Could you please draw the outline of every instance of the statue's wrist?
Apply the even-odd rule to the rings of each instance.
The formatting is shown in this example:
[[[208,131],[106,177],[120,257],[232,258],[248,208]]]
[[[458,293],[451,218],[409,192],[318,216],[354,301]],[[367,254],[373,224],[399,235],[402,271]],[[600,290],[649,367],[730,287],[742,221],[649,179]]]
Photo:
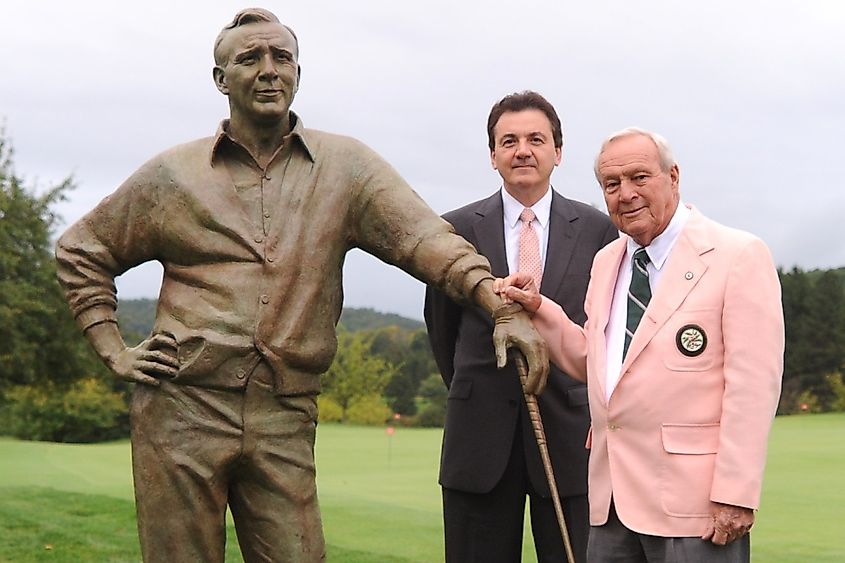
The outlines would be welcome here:
[[[512,303],[504,304],[498,307],[494,310],[492,314],[494,321],[497,321],[502,318],[509,318],[522,311],[525,309],[519,303],[513,302]]]

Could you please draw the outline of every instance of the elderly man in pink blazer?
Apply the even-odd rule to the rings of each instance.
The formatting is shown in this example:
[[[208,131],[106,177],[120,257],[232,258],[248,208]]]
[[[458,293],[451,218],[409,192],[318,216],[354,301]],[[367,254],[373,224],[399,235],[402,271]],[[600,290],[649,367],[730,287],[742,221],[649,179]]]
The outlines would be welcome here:
[[[657,134],[630,127],[611,136],[603,144],[594,167],[612,220],[624,235],[596,254],[585,304],[588,319],[584,328],[570,321],[558,305],[539,294],[530,277],[520,273],[496,282],[496,289],[534,314],[534,323],[549,344],[551,358],[563,371],[588,382],[591,417],[589,474],[590,534],[587,560],[595,562],[636,562],[749,561],[750,553],[749,531],[759,504],[768,435],[779,398],[783,363],[784,332],[779,280],[768,249],[757,237],[716,223],[679,200],[679,170],[666,140]]]

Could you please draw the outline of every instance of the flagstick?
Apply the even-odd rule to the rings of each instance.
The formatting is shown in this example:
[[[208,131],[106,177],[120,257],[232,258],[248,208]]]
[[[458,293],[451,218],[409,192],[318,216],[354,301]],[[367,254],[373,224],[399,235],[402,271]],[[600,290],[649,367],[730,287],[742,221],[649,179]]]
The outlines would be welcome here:
[[[395,430],[393,426],[387,426],[386,431],[388,438],[387,456],[388,466],[389,468],[391,465],[392,455],[392,440]]]

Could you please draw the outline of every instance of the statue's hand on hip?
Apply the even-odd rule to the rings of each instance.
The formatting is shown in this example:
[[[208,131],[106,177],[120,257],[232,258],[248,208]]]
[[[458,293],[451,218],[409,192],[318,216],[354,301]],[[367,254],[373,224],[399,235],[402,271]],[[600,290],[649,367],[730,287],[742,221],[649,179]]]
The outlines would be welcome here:
[[[119,378],[127,381],[150,385],[159,386],[159,379],[171,379],[178,374],[178,360],[176,356],[177,343],[173,335],[160,333],[153,335],[134,347],[127,347],[108,359],[108,365]]]

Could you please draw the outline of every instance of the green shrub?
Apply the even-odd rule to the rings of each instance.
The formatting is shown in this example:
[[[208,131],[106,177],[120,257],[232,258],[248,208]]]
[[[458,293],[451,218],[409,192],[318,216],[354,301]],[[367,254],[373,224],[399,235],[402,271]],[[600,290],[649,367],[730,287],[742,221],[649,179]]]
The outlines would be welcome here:
[[[392,417],[392,411],[386,403],[384,398],[378,395],[369,395],[353,399],[346,413],[346,421],[353,424],[370,425],[382,425]]]
[[[128,410],[122,395],[113,391],[99,379],[85,378],[75,382],[66,388],[51,384],[15,386],[5,392],[4,426],[5,432],[19,439],[62,442],[96,442],[125,436],[125,420]]]
[[[415,418],[415,426],[436,428],[434,427],[443,427],[445,422],[445,406],[438,404],[430,403],[422,407]]]
[[[421,383],[419,392],[420,398],[420,406],[419,413],[415,418],[415,426],[428,427],[443,427],[445,422],[447,400],[448,396],[448,391],[440,376],[436,374],[432,374]]]
[[[845,411],[845,382],[843,379],[842,374],[837,371],[826,376],[833,395],[833,399],[829,410],[839,412]]]
[[[343,415],[343,409],[335,400],[330,397],[321,394],[317,399],[319,414],[319,422],[338,422],[342,421]]]

